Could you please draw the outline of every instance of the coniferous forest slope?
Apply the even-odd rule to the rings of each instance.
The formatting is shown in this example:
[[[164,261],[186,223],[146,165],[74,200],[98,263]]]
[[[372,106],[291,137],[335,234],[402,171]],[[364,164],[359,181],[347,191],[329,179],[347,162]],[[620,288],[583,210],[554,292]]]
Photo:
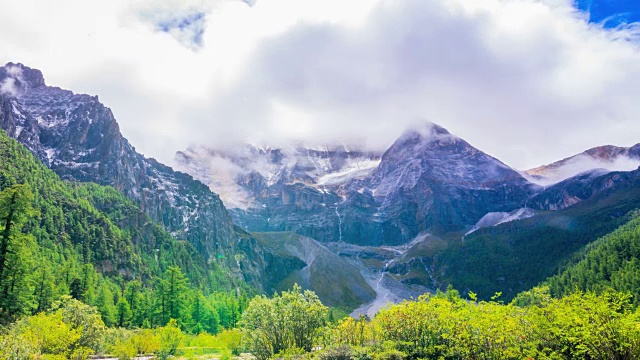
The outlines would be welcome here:
[[[552,295],[561,296],[572,293],[576,290],[603,292],[610,289],[631,294],[633,303],[637,307],[640,302],[640,218],[637,212],[633,214],[633,219],[613,232],[588,245],[574,257],[562,271],[548,279],[545,283],[550,289]]]
[[[2,259],[4,265],[0,275],[0,285],[2,293],[2,319],[5,324],[18,316],[48,309],[60,295],[70,295],[91,305],[97,306],[107,325],[117,323],[117,305],[127,291],[134,311],[126,320],[140,325],[145,321],[150,324],[167,322],[169,315],[166,309],[158,308],[157,295],[163,301],[165,276],[178,276],[174,280],[181,285],[181,301],[196,295],[211,294],[214,290],[228,291],[240,286],[245,290],[252,291],[243,283],[233,283],[234,278],[218,265],[206,262],[189,243],[176,240],[115,189],[96,185],[64,182],[53,172],[41,164],[24,146],[9,138],[2,132],[0,136],[0,178],[2,182],[2,208],[3,230]]]

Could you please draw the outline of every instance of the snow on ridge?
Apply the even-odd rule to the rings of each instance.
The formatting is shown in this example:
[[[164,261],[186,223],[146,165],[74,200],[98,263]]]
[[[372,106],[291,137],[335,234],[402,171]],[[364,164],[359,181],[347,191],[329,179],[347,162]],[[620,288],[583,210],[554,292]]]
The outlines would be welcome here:
[[[480,229],[488,227],[497,226],[506,223],[518,220],[526,219],[535,216],[536,214],[535,210],[526,207],[507,212],[490,212],[485,215],[474,225],[472,229],[467,232],[464,236],[467,236]]]
[[[365,177],[371,173],[376,168],[377,168],[381,161],[380,159],[366,159],[362,160],[357,160],[351,162],[340,170],[335,172],[330,172],[318,178],[317,183],[319,185],[336,185],[341,184],[352,179]]]
[[[49,149],[45,149],[45,152],[47,157],[49,161],[49,163],[51,163],[57,151],[53,148],[47,148]]]
[[[609,171],[631,171],[640,168],[640,158],[634,158],[627,155],[619,155],[610,159],[606,159],[596,158],[584,153],[550,165],[528,170],[522,173],[528,181],[543,186],[549,186],[583,173],[598,169]]]
[[[193,146],[177,154],[175,161],[177,169],[188,173],[204,183],[213,191],[219,195],[227,207],[245,209],[259,205],[251,197],[244,184],[250,174],[258,174],[264,179],[266,186],[270,187],[282,182],[286,184],[300,183],[317,188],[340,185],[352,179],[362,178],[372,172],[380,163],[380,154],[349,149],[345,146],[311,146],[297,144],[279,148],[267,146],[246,145],[223,151],[216,150],[203,146]]]

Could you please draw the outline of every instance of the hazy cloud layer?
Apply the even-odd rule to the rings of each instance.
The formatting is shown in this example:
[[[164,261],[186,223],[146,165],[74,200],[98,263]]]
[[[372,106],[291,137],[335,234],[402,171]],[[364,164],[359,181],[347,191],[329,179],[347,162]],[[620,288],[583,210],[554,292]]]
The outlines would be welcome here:
[[[131,9],[143,23],[147,23],[154,31],[163,32],[168,34],[181,44],[190,49],[196,51],[200,49],[204,46],[204,36],[207,26],[207,14],[211,13],[215,6],[225,0],[165,0],[161,1],[147,0],[138,0],[133,2]],[[240,0],[251,6],[255,5],[255,1],[250,1]]]
[[[557,160],[598,145],[611,144],[626,146],[640,142],[640,51],[632,29],[607,29],[587,22],[584,15],[574,11],[571,0],[445,0],[311,1],[293,0],[249,1],[218,1],[214,3],[179,2],[164,8],[143,2],[133,6],[125,0],[96,4],[75,0],[64,6],[43,1],[25,0],[28,4],[8,5],[0,16],[0,62],[20,61],[43,70],[48,83],[98,95],[115,113],[125,134],[138,149],[169,163],[175,153],[193,142],[218,148],[242,141],[276,144],[283,141],[330,142],[356,142],[375,149],[387,146],[407,127],[430,119],[508,164],[523,169]],[[39,24],[39,32],[31,24]]]

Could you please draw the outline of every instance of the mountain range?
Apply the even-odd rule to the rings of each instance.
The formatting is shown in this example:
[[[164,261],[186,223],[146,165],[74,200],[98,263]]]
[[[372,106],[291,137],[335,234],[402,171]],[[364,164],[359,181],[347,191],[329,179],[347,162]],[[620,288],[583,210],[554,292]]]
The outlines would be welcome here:
[[[486,297],[499,290],[509,298],[555,274],[581,248],[623,223],[630,212],[640,206],[640,144],[629,148],[604,146],[531,170],[517,171],[434,123],[408,130],[384,151],[363,150],[352,144],[314,146],[302,144],[268,147],[245,145],[232,149],[218,149],[206,143],[176,153],[175,170],[137,152],[120,131],[112,112],[95,97],[47,86],[41,71],[11,62],[0,69],[0,128],[19,142],[62,179],[74,183],[94,183],[115,188],[175,240],[186,240],[207,264],[221,267],[229,278],[246,283],[265,293],[287,288],[296,283],[316,291],[326,304],[371,315],[385,303],[441,289],[450,284],[463,291],[473,290]]]

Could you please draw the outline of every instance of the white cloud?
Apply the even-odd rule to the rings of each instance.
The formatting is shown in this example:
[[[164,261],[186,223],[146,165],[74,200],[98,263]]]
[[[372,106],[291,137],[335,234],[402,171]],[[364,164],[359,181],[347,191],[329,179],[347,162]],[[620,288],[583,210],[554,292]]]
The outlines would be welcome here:
[[[13,96],[17,96],[18,92],[15,86],[15,79],[13,78],[5,78],[0,84],[0,93],[9,94],[7,95]]]
[[[640,168],[640,159],[622,155],[609,159],[599,159],[585,154],[581,154],[561,162],[556,166],[549,168],[532,170],[532,175],[539,175],[537,176],[530,176],[523,174],[532,182],[544,186],[548,186],[562,181],[582,173],[596,169],[604,170],[608,172],[619,171],[631,171]]]
[[[292,138],[313,142],[346,141],[355,138],[374,147],[386,146],[407,127],[428,118],[509,164],[523,169],[550,162],[601,144],[631,145],[640,141],[640,109],[636,104],[640,94],[640,52],[636,43],[629,41],[633,30],[606,31],[583,20],[571,7],[571,0],[392,0],[362,1],[260,0],[251,7],[241,1],[132,2],[120,0],[106,2],[25,0],[5,3],[0,18],[0,62],[19,61],[42,70],[49,84],[95,94],[114,111],[126,136],[144,153],[170,163],[174,151],[183,149],[193,142],[217,147],[239,141],[274,143]],[[200,22],[181,27],[171,23],[191,14],[204,14]],[[157,22],[170,22],[167,31],[158,31]]]
[[[16,84],[16,79],[20,80],[22,77],[22,69],[17,66],[10,66],[5,69],[10,76],[6,78],[0,83],[0,94],[4,93],[14,97],[18,96],[19,90]]]

